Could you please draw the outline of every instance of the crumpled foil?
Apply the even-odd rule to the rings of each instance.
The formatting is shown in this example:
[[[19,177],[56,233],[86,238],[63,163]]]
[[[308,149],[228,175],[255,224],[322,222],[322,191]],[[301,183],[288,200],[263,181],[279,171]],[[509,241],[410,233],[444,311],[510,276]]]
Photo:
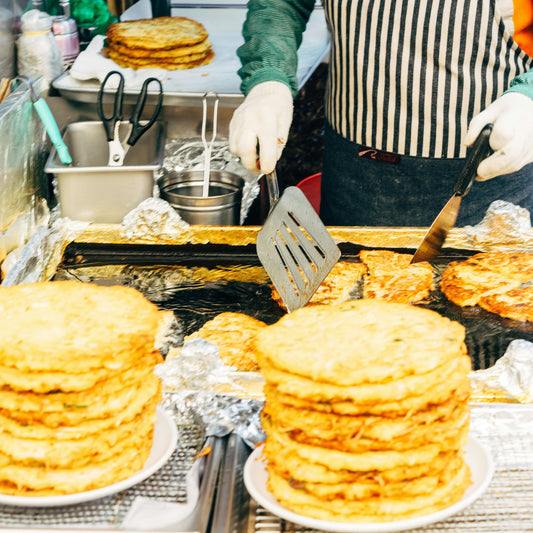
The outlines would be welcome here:
[[[148,198],[127,214],[123,218],[121,231],[124,237],[130,240],[137,239],[155,239],[160,240],[165,238],[188,233],[190,232],[190,225],[180,217],[168,202],[158,198]]]
[[[232,374],[236,369],[225,365],[218,355],[218,346],[204,339],[196,338],[185,341],[182,348],[171,356],[167,356],[166,361],[155,368],[156,375],[162,380],[164,392],[164,405],[179,423],[193,423],[198,424],[205,429],[206,436],[224,436],[235,431],[251,448],[265,439],[259,415],[262,408],[262,402],[247,398],[239,398],[231,394],[221,394],[216,391],[217,386],[232,385]]]
[[[3,279],[1,286],[10,286],[18,284],[45,281],[52,278],[62,258],[66,246],[84,232],[88,226],[87,222],[73,221],[67,218],[58,218],[49,225],[43,225],[37,228],[26,244],[20,250],[20,254]]]
[[[467,241],[471,244],[473,248],[482,250],[489,246],[491,251],[507,251],[510,244],[514,251],[529,249],[533,246],[533,233],[529,211],[517,205],[501,200],[495,200],[489,207],[482,221],[474,226],[465,226],[463,230]]]
[[[259,182],[260,175],[254,174],[243,167],[238,157],[230,152],[227,138],[213,141],[210,160],[210,168],[214,170],[223,170],[237,175],[244,179],[244,185],[241,204],[240,217],[240,224],[243,224],[249,210],[260,189]],[[161,177],[171,172],[199,170],[203,170],[205,163],[205,153],[202,140],[197,138],[185,138],[168,140],[165,146],[165,156],[162,168],[159,175]]]
[[[516,402],[526,404],[533,402],[533,343],[523,339],[516,339],[509,344],[505,353],[491,368],[475,371],[470,374],[470,379],[472,387],[472,401],[489,401]]]

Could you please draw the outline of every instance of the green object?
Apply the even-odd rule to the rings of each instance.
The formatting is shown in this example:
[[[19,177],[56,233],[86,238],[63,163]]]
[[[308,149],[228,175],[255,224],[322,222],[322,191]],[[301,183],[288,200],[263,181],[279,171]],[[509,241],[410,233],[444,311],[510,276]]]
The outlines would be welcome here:
[[[46,101],[42,98],[38,98],[37,100],[33,101],[33,105],[37,112],[49,136],[57,151],[59,158],[63,164],[72,164],[72,159],[66,145],[63,140],[58,128],[57,124]]]
[[[523,74],[517,76],[511,80],[510,87],[505,93],[510,92],[517,92],[528,96],[533,99],[533,70],[529,70],[529,71]]]
[[[278,81],[286,84],[291,90],[294,97],[298,93],[297,80],[297,50],[301,43],[304,30],[315,5],[315,0],[249,0],[248,5],[248,13],[243,29],[244,44],[238,48],[237,52],[243,67],[237,71],[242,80],[241,89],[245,96],[253,86],[265,81]]]
[[[110,13],[105,0],[70,0],[70,15],[76,22],[78,26],[97,26],[95,34],[105,34],[107,28],[110,24],[118,21],[117,17]],[[43,0],[43,10],[53,16],[62,15],[63,11],[58,0]]]

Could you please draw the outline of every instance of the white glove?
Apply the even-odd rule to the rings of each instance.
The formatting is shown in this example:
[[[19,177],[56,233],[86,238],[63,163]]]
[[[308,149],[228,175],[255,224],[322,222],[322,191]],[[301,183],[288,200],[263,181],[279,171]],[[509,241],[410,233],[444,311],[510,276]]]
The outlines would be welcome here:
[[[291,92],[288,86],[280,82],[274,81],[269,81],[258,84],[252,88],[241,105],[236,109],[230,122],[229,131],[229,146],[231,151],[239,157],[244,167],[255,173],[268,173],[273,171],[287,141],[293,113],[293,100]]]
[[[484,126],[489,123],[493,123],[493,129],[490,136],[489,142],[494,153],[481,162],[478,168],[478,180],[483,181],[519,170],[525,165],[533,161],[533,99],[520,93],[513,92],[504,94],[471,120],[464,142],[469,146],[473,143]]]

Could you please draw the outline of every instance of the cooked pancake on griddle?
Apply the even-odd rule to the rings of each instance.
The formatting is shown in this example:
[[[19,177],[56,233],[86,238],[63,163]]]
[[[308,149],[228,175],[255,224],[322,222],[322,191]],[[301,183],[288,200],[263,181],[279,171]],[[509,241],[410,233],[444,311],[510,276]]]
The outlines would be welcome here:
[[[0,493],[28,496],[59,495],[99,488],[125,479],[141,469],[151,450],[156,407],[161,399],[161,383],[153,369],[164,360],[155,345],[169,319],[169,312],[161,312],[139,292],[132,288],[116,286],[102,286],[72,281],[34,283],[0,288],[0,310],[3,316],[0,328],[3,341],[0,347],[1,375],[0,386]]]
[[[409,254],[402,254],[386,250],[377,250],[367,251],[363,250],[359,254],[361,261],[368,267],[368,273],[364,279],[364,285],[363,298],[377,298],[400,303],[413,303],[422,301],[428,297],[430,292],[434,288],[433,277],[433,267],[427,262],[410,263],[413,256]]]
[[[442,291],[447,298],[459,306],[468,306],[479,305],[492,312],[518,320],[531,320],[531,291],[520,286],[533,280],[533,254],[521,253],[485,252],[477,254],[464,261],[457,261],[450,263],[443,273],[440,285]]]
[[[254,341],[256,333],[266,326],[264,322],[246,314],[234,312],[224,312],[207,322],[197,331],[185,337],[185,341],[195,338],[202,338],[217,345],[219,349],[219,355],[226,365],[233,366],[242,371],[250,371],[257,370],[257,360],[254,348]]]
[[[403,303],[413,303],[422,301],[428,297],[430,292],[434,288],[433,275],[433,267],[427,262],[421,262],[410,265],[412,254],[402,254],[387,250],[374,250],[370,251],[361,251],[358,256],[361,262],[338,261],[306,305],[329,304],[338,303],[355,298],[374,298]],[[277,290],[273,286],[272,291],[273,298],[282,308],[286,308]]]
[[[338,261],[310,299],[307,305],[329,304],[342,302],[348,300],[357,289],[360,281],[367,270],[366,265],[356,262]],[[281,307],[286,309],[280,295],[276,289],[272,286],[272,297]]]
[[[266,439],[263,450],[268,476],[267,487],[277,500],[289,510],[314,518],[338,522],[387,522],[419,516],[442,509],[460,500],[470,483],[470,470],[463,457],[470,424],[469,396],[471,363],[466,351],[464,327],[430,310],[406,304],[370,298],[329,305],[303,307],[256,334],[256,346],[260,370],[265,380],[265,405],[260,416]]]
[[[512,289],[505,292],[499,292],[481,297],[478,303],[479,306],[490,312],[495,313],[503,317],[521,321],[529,321],[533,322],[533,286],[529,285],[523,288]]]

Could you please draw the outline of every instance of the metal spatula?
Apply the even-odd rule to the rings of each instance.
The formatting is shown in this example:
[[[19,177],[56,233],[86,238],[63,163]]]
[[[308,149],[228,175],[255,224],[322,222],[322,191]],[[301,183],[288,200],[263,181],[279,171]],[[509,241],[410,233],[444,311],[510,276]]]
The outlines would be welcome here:
[[[482,130],[471,148],[468,152],[464,167],[454,187],[451,197],[434,220],[423,240],[417,249],[411,261],[411,264],[423,261],[428,261],[435,258],[439,254],[448,233],[454,226],[457,218],[462,199],[469,192],[477,173],[477,169],[482,160],[488,156],[490,152],[490,147],[489,140],[493,125],[488,123]]]
[[[301,190],[296,187],[287,187],[280,198],[276,172],[265,175],[270,201],[270,210],[267,218],[258,234],[256,246],[258,256],[289,312],[304,306],[313,295],[340,257],[341,253],[314,209]]]

